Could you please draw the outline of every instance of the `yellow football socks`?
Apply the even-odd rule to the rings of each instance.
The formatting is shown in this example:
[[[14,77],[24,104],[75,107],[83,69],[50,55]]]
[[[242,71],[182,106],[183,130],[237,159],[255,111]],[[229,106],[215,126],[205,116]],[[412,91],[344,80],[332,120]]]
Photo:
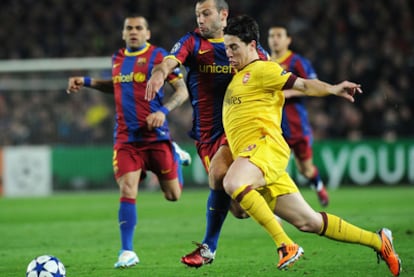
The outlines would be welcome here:
[[[257,222],[264,227],[273,239],[277,247],[280,247],[283,243],[287,245],[294,243],[287,235],[281,226],[275,218],[274,214],[271,210],[263,197],[255,190],[250,187],[252,186],[244,185],[239,188],[232,194],[232,198],[239,202],[241,207],[245,210],[247,214],[251,217]]]
[[[340,241],[352,243],[356,243],[372,247],[376,250],[379,251],[381,247],[381,241],[379,237],[376,233],[370,232],[353,225],[338,217],[334,215],[326,213],[321,213],[324,219],[324,225],[320,231],[320,235],[325,236],[332,239]]]

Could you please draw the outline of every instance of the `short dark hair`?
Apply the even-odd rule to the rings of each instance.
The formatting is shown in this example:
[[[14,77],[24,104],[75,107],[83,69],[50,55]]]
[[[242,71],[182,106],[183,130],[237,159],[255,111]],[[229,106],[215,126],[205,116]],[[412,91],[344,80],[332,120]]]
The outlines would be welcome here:
[[[251,17],[247,15],[239,15],[228,20],[227,25],[224,29],[224,34],[237,36],[242,41],[247,44],[254,40],[259,44],[259,27],[257,22]]]
[[[131,13],[133,14],[129,14],[124,17],[124,24],[126,19],[137,18],[142,18],[144,21],[145,26],[148,30],[149,28],[149,24],[147,19],[145,19],[147,18],[139,14]]]
[[[269,29],[274,28],[282,28],[286,30],[286,33],[290,38],[291,34],[290,26],[284,22],[276,22],[270,25]]]
[[[229,10],[229,8],[228,3],[224,0],[214,0],[215,4],[216,7],[218,11],[225,10]],[[201,4],[208,0],[199,0],[196,2]]]

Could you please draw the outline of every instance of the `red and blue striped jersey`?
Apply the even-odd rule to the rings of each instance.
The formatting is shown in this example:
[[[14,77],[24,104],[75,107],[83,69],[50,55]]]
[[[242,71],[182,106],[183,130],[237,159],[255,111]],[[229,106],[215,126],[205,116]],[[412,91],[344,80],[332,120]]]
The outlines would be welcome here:
[[[304,97],[294,97],[286,99],[286,101],[283,109],[282,120],[282,128],[283,134],[286,139],[290,139],[308,136],[312,133],[305,105],[305,101]],[[284,56],[280,57],[277,61],[285,70],[293,73],[297,76],[306,79],[316,79],[317,75],[310,62],[310,61],[300,55],[289,50]]]
[[[189,133],[190,137],[201,143],[212,143],[220,137],[224,132],[222,121],[222,111],[223,101],[226,89],[232,78],[234,71],[230,64],[226,55],[224,43],[224,38],[214,39],[209,39],[203,38],[197,30],[185,34],[173,47],[170,53],[166,58],[172,58],[176,60],[181,64],[185,66],[187,73],[186,83],[190,94],[190,99],[193,109],[193,122],[192,129]],[[268,54],[262,47],[258,47],[259,56],[263,59],[268,59]]]
[[[147,142],[161,141],[170,139],[170,134],[167,119],[163,126],[151,131],[147,130],[146,117],[150,114],[160,109],[163,105],[162,101],[164,95],[162,87],[153,100],[149,101],[144,99],[147,81],[149,80],[153,67],[157,64],[161,62],[168,52],[162,48],[147,43],[141,49],[132,52],[125,48],[121,48],[112,56],[112,79],[114,88],[114,92],[116,115],[116,122],[114,130],[114,143]],[[178,78],[183,78],[178,68],[173,73],[168,76],[168,81],[172,82]]]

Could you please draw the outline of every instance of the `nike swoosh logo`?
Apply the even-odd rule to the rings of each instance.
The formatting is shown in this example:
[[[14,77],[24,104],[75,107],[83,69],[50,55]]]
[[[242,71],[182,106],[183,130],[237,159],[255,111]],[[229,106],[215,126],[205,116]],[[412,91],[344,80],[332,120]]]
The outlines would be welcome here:
[[[114,64],[113,67],[114,68],[118,67],[120,64],[118,63],[116,64]]]
[[[166,170],[161,170],[161,174],[166,174],[170,172],[171,170],[172,169],[168,169]]]
[[[226,210],[222,209],[216,209],[210,206],[209,205],[209,209],[208,207],[209,211],[214,211],[223,212]]]
[[[201,48],[198,52],[198,54],[200,54],[201,55],[206,53],[210,51],[212,49],[201,50]]]

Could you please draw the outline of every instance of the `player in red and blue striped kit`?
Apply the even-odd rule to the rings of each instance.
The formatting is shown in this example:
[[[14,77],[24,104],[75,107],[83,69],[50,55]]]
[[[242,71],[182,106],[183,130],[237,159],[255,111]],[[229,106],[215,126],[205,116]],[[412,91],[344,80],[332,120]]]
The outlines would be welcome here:
[[[192,267],[199,267],[213,262],[221,229],[229,209],[239,218],[240,211],[237,207],[238,205],[231,206],[231,199],[224,190],[222,182],[228,168],[233,161],[231,153],[227,142],[222,123],[222,109],[224,96],[227,86],[232,78],[234,71],[227,58],[224,45],[223,28],[226,24],[228,15],[228,4],[223,0],[198,0],[196,4],[195,11],[198,28],[182,37],[172,48],[170,55],[166,57],[162,63],[156,67],[147,87],[147,100],[152,99],[168,74],[179,65],[184,65],[188,73],[186,82],[190,93],[190,98],[193,109],[193,124],[190,136],[195,140],[198,153],[208,174],[210,191],[207,201],[206,217],[207,223],[204,238],[194,251],[182,257],[181,262]],[[261,59],[268,59],[268,53],[261,47],[257,47]]]
[[[83,86],[90,87],[108,93],[114,94],[116,113],[116,121],[114,133],[114,144],[113,165],[115,177],[120,188],[120,204],[118,218],[121,237],[121,249],[115,267],[120,268],[130,267],[138,263],[139,259],[133,249],[133,238],[137,221],[136,199],[138,191],[139,181],[144,177],[147,170],[152,171],[159,179],[161,188],[166,199],[170,201],[177,201],[181,195],[183,182],[181,170],[181,163],[190,163],[189,154],[181,150],[171,139],[166,116],[171,111],[185,101],[188,97],[188,92],[181,73],[178,68],[168,75],[167,80],[175,90],[168,102],[163,103],[163,91],[161,86],[156,97],[149,102],[145,100],[145,88],[154,66],[162,61],[167,52],[163,49],[147,42],[151,36],[146,19],[140,16],[132,16],[125,19],[122,35],[127,47],[119,49],[112,57],[112,79],[103,80],[87,77],[73,77],[69,79],[68,92],[76,92]]]
[[[291,97],[287,97],[284,105],[282,119],[282,127],[283,135],[289,146],[293,150],[297,167],[300,173],[308,179],[311,186],[316,191],[320,204],[324,207],[328,205],[329,199],[328,194],[319,174],[318,168],[313,164],[312,141],[312,130],[309,121],[303,97],[298,97],[295,95],[303,95],[293,93]],[[317,76],[310,62],[300,55],[289,50],[289,46],[292,41],[285,26],[276,26],[269,28],[268,37],[268,42],[271,53],[271,58],[282,66],[285,70],[293,73],[297,76],[307,79],[316,79]],[[289,93],[284,94],[289,96]]]

